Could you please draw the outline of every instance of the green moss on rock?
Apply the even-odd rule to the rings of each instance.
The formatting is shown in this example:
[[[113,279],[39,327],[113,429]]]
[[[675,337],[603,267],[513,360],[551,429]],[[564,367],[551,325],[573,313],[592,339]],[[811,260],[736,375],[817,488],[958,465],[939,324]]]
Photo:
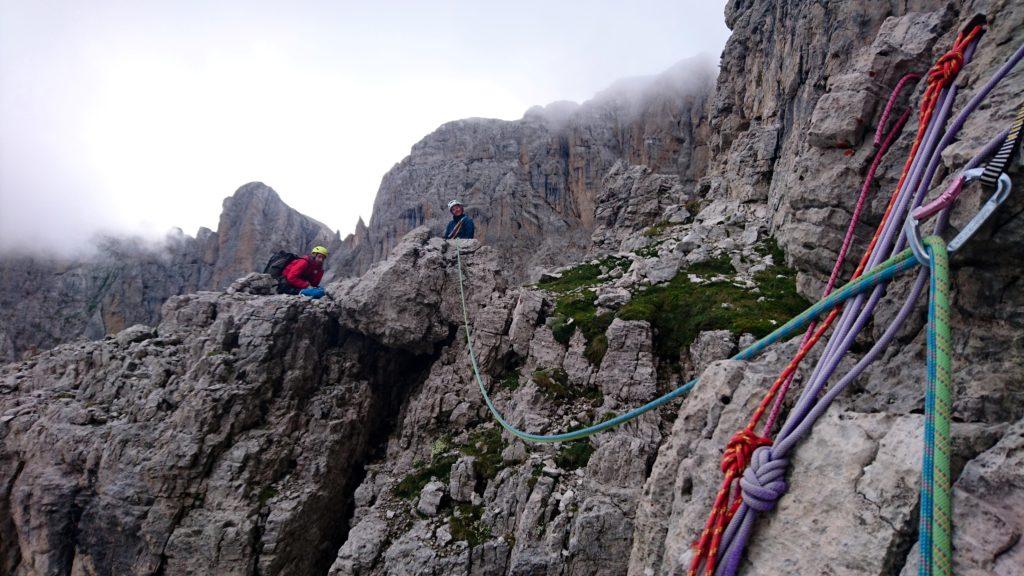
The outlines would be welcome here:
[[[563,444],[559,450],[555,457],[555,463],[564,470],[574,470],[586,466],[595,449],[589,440],[584,439]]]
[[[603,259],[598,264],[584,263],[562,272],[560,277],[547,279],[538,282],[537,286],[551,292],[563,294],[571,292],[600,283],[599,277],[602,273],[602,268],[609,270],[614,268],[628,266],[629,259],[610,256]]]
[[[549,369],[543,368],[533,372],[532,379],[544,395],[554,400],[563,401],[586,399],[593,401],[598,401],[602,398],[601,393],[598,389],[591,387],[582,388],[572,385],[568,380],[568,376],[564,370],[560,368]]]
[[[453,454],[443,454],[433,457],[429,464],[417,463],[413,472],[404,477],[395,487],[394,494],[400,498],[411,499],[418,497],[426,485],[434,478],[447,483],[450,479],[451,469],[458,458]]]
[[[492,538],[491,528],[482,522],[483,507],[466,504],[457,504],[454,509],[449,519],[449,526],[452,537],[456,541],[466,541],[470,548],[481,544]]]
[[[473,468],[477,477],[486,480],[493,479],[506,466],[501,456],[506,444],[502,437],[501,429],[496,427],[479,430],[470,434],[469,441],[459,449],[462,453],[475,458]]]
[[[651,323],[654,333],[655,354],[660,358],[672,362],[678,361],[680,351],[691,344],[700,331],[725,329],[737,334],[750,333],[758,337],[764,336],[807,307],[809,303],[797,294],[795,287],[795,272],[782,266],[774,265],[754,276],[758,290],[737,286],[731,277],[735,272],[727,257],[720,257],[682,270],[669,282],[635,294],[632,300],[619,310],[618,317],[627,320],[645,320]],[[691,273],[708,280],[704,282],[690,282]]]

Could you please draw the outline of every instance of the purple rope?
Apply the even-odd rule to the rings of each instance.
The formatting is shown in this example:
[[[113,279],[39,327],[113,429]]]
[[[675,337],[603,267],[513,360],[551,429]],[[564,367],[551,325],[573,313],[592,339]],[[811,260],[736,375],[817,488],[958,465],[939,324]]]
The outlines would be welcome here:
[[[842,313],[837,327],[828,341],[824,351],[799,399],[794,411],[799,417],[788,419],[780,436],[802,420],[811,403],[815,402],[828,377],[821,374],[830,366],[835,367],[848,350],[853,340],[846,337],[856,325],[863,325],[871,314],[885,287],[881,284],[868,295],[859,295]],[[912,190],[917,186],[925,160],[934,149],[938,134],[946,120],[956,92],[954,86],[952,91],[944,89],[940,94],[937,108],[938,113],[932,115],[919,149],[912,162],[908,175],[900,189],[892,212],[884,225],[880,240],[869,258],[866,268],[870,269],[889,256],[888,250],[897,231],[902,229],[902,215]],[[965,53],[965,64],[972,52],[968,49]],[[865,307],[865,298],[868,303]]]
[[[874,308],[885,289],[884,285],[879,285],[868,295],[859,295],[841,314],[838,325],[826,344],[825,350],[815,367],[807,384],[777,438],[781,439],[792,432],[793,428],[803,421],[811,407],[816,401],[828,379],[852,344],[860,329],[872,315]],[[902,229],[902,214],[912,190],[916,187],[924,162],[923,158],[933,150],[938,136],[939,126],[947,119],[951,93],[945,90],[940,93],[938,114],[933,114],[925,133],[921,147],[912,162],[910,171],[899,191],[890,218],[885,222],[880,240],[869,259],[866,269],[889,257],[888,251],[895,231]]]
[[[785,474],[788,467],[788,452],[805,436],[838,395],[876,359],[894,338],[912,312],[928,278],[928,269],[922,269],[901,309],[880,338],[856,365],[817,401],[817,396],[867,321],[885,290],[885,285],[879,285],[863,303],[863,296],[857,298],[844,312],[839,326],[832,336],[808,383],[773,446],[757,448],[740,482],[743,502],[724,532],[719,557],[724,559],[716,570],[716,576],[731,576],[737,572],[745,546],[751,535],[757,512],[771,510],[787,488]],[[942,152],[962,129],[967,118],[993,89],[1024,56],[1023,44],[970,100],[938,142],[938,134],[948,118],[957,90],[955,84],[939,95],[939,114],[934,115],[926,131],[924,144],[912,163],[910,177],[899,192],[892,216],[885,224],[881,241],[869,260],[869,267],[877,263],[891,246],[890,255],[899,252],[905,240],[900,236],[893,240],[895,232],[902,229],[903,214],[908,204],[914,208],[922,202],[938,168]],[[1005,131],[985,145],[964,169],[976,167],[982,160],[995,152],[1006,137]],[[947,225],[950,205],[940,213],[934,227],[934,233],[941,233]],[[976,48],[977,41],[965,49],[964,64],[969,62]]]

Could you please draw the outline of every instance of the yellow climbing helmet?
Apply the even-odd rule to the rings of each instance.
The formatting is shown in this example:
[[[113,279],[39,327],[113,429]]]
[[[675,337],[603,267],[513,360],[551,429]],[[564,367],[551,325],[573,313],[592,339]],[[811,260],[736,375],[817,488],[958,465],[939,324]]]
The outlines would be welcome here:
[[[329,256],[328,255],[328,251],[325,247],[321,246],[316,246],[311,250],[311,254],[321,254],[325,257]]]

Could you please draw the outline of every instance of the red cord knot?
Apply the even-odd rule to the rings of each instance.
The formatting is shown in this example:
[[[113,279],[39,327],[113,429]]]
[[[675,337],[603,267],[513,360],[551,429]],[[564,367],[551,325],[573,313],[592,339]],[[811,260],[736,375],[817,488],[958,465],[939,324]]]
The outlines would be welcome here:
[[[929,72],[928,84],[948,85],[956,76],[959,72],[963,64],[964,56],[962,52],[958,51],[950,51],[939,58]]]
[[[750,428],[745,428],[731,438],[722,456],[721,467],[722,472],[728,475],[731,470],[737,477],[741,475],[748,464],[755,449],[762,446],[770,446],[773,442],[766,437],[758,436]]]

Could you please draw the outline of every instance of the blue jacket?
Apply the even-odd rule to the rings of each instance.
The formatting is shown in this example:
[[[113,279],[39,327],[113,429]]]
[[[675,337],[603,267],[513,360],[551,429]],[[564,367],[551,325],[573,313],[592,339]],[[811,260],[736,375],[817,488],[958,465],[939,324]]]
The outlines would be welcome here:
[[[455,237],[462,239],[472,239],[474,236],[474,223],[468,215],[464,214],[459,218],[454,217],[446,226],[444,237],[446,239],[451,239]],[[456,237],[453,233],[461,221]]]

